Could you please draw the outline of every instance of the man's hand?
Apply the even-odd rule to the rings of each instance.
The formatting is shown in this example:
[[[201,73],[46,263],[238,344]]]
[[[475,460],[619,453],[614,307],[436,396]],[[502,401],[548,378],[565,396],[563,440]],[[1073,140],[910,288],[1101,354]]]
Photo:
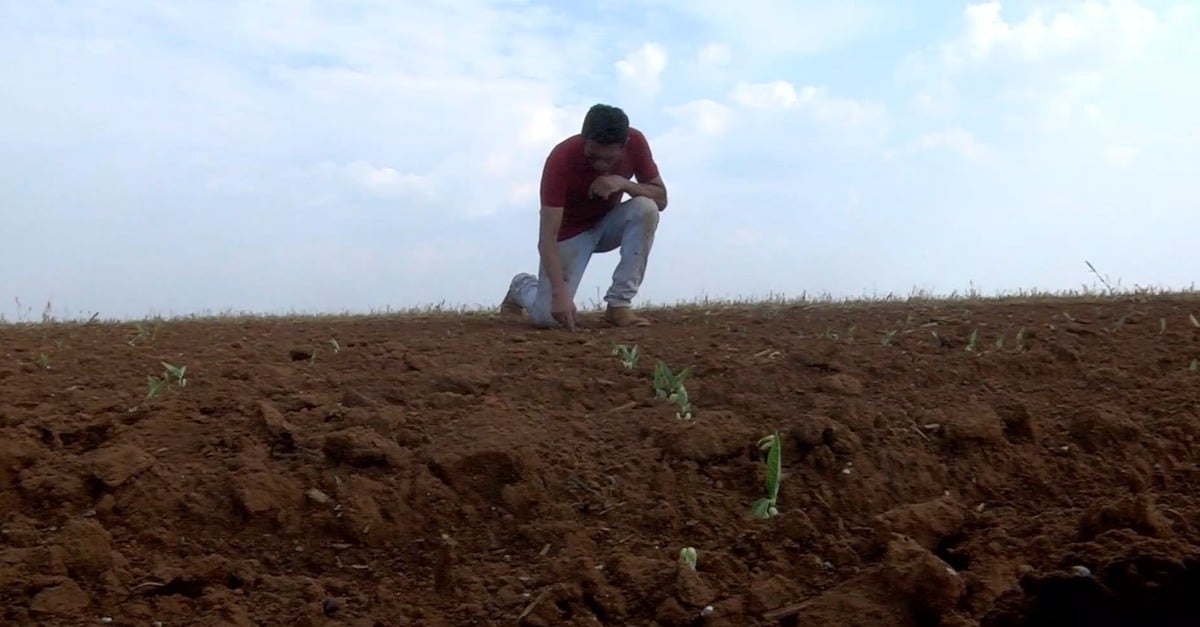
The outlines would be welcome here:
[[[570,331],[576,331],[575,319],[577,314],[577,310],[569,292],[564,291],[559,293],[553,293],[551,301],[551,313],[553,318]]]
[[[598,177],[594,180],[589,190],[589,196],[594,197],[606,198],[618,192],[624,191],[630,180],[618,175],[606,175]]]

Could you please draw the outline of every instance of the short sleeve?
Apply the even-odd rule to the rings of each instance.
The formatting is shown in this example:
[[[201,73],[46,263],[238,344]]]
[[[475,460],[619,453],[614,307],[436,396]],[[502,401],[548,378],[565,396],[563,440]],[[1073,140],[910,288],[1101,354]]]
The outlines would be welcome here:
[[[565,159],[565,153],[561,145],[555,147],[548,156],[544,165],[540,186],[540,195],[541,205],[547,207],[564,207],[566,203],[567,189],[567,169]]]
[[[632,137],[633,141],[634,157],[634,175],[638,183],[644,183],[653,179],[660,175],[658,167],[655,161],[649,144],[644,134],[639,132]]]

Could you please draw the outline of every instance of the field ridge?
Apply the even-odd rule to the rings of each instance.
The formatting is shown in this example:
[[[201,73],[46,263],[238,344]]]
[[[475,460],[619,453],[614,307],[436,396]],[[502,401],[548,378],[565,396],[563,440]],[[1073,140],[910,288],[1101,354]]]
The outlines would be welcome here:
[[[288,316],[217,315],[121,321],[24,316],[0,327],[0,592],[5,622],[16,624],[107,624],[486,625],[1014,625],[1113,624],[1168,625],[1170,617],[1200,621],[1200,603],[1190,596],[1199,575],[1196,439],[1200,429],[1200,301],[1192,291],[1091,294],[837,300],[816,298],[646,308],[654,327],[614,330],[589,311],[579,332],[540,331],[487,310]],[[755,518],[750,510],[766,492],[766,456],[759,439],[779,433],[782,473],[775,517]],[[675,374],[687,367],[684,397],[654,390],[659,361]],[[686,547],[695,549],[695,568],[679,558]]]

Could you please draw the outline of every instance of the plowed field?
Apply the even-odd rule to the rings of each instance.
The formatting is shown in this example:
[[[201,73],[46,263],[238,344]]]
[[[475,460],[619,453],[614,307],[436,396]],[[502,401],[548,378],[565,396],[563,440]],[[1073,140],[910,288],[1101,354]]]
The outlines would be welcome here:
[[[593,315],[577,333],[535,330],[518,321],[484,315],[176,320],[157,323],[0,325],[0,616],[9,625],[591,625],[858,626],[1200,625],[1200,496],[1196,438],[1200,435],[1200,300],[1182,295],[1140,298],[655,309],[650,328],[612,329]],[[765,492],[766,457],[757,442],[772,431],[780,433],[782,475],[775,517],[755,518],[751,507]],[[691,419],[677,418],[678,404],[655,395],[653,372],[659,359],[676,371],[686,367]],[[164,375],[163,362],[187,368],[153,396],[146,377]],[[626,369],[613,343],[639,346],[639,361]],[[696,549],[695,570],[679,559],[684,546]]]

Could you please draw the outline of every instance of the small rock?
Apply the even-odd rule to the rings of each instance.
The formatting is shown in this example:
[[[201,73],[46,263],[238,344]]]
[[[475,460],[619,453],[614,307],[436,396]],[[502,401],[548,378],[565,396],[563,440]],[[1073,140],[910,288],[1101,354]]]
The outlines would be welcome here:
[[[274,438],[282,440],[286,443],[291,443],[292,441],[295,428],[273,404],[268,401],[260,401],[259,406],[262,423],[267,432]]]
[[[330,497],[320,490],[315,488],[310,488],[306,493],[307,498],[311,501],[319,505],[324,505],[329,504],[332,500]]]

